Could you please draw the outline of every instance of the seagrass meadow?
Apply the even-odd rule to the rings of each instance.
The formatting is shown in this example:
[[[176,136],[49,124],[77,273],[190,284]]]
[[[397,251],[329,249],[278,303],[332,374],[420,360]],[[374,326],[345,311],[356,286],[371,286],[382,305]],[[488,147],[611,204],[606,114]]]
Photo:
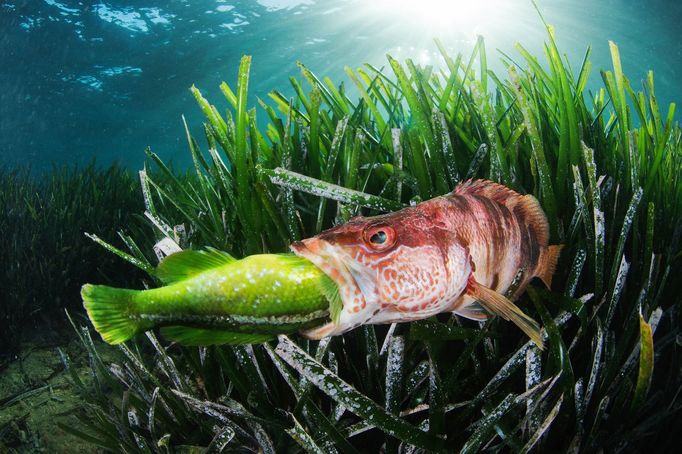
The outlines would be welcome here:
[[[0,258],[3,264],[3,271],[0,275],[0,319],[4,321],[0,334],[0,359],[17,354],[20,343],[27,340],[34,331],[64,331],[63,308],[79,308],[78,297],[82,281],[106,278],[124,285],[139,281],[141,274],[119,272],[120,266],[113,256],[108,256],[82,234],[88,231],[112,238],[121,227],[128,226],[135,232],[136,218],[144,206],[139,196],[139,185],[128,171],[116,165],[103,169],[93,164],[82,168],[56,166],[48,172],[32,172],[29,168],[13,169],[0,168]]]
[[[512,325],[496,318],[482,324],[448,315],[395,326],[367,326],[316,343],[292,334],[266,344],[193,348],[164,343],[151,331],[103,355],[103,344],[73,304],[69,317],[89,358],[90,380],[82,379],[66,354],[61,359],[83,403],[76,412],[80,423],[60,426],[97,449],[114,452],[262,452],[266,453],[447,452],[674,452],[679,445],[682,398],[681,283],[678,278],[682,256],[682,131],[675,119],[675,105],[658,105],[652,72],[636,83],[623,74],[618,46],[610,42],[611,69],[593,70],[588,49],[580,66],[572,69],[557,46],[550,25],[543,55],[534,55],[518,44],[514,55],[500,54],[505,72],[491,72],[483,38],[469,55],[449,55],[440,41],[435,41],[445,63],[442,70],[389,57],[385,67],[345,68],[350,84],[339,84],[300,65],[300,75],[290,79],[295,96],[290,98],[276,90],[253,106],[247,102],[251,57],[242,57],[235,84],[220,84],[224,98],[210,103],[195,86],[190,89],[205,117],[203,138],[186,133],[193,169],[176,172],[150,149],[138,181],[129,174],[115,169],[108,184],[140,189],[119,208],[136,215],[135,222],[106,218],[120,233],[83,226],[100,248],[100,256],[119,259],[118,276],[103,272],[101,279],[136,280],[138,287],[159,285],[151,273],[158,261],[153,245],[168,238],[184,249],[213,246],[239,257],[262,252],[282,252],[291,243],[355,216],[391,211],[450,191],[460,181],[484,177],[536,196],[548,215],[552,243],[564,246],[551,291],[533,283],[517,304],[542,324],[546,348],[541,352]],[[87,202],[104,220],[108,199]],[[3,183],[17,181],[17,174],[3,173]],[[54,217],[42,221],[55,226]]]
[[[506,74],[489,72],[482,38],[471,55],[448,55],[438,41],[447,68],[442,71],[389,57],[387,67],[346,68],[352,88],[318,77],[301,64],[301,78],[290,78],[296,95],[292,100],[275,90],[256,107],[247,104],[250,58],[242,58],[236,85],[221,84],[225,99],[214,107],[195,86],[191,90],[205,116],[205,138],[187,137],[195,171],[178,177],[152,150],[140,177],[145,213],[157,241],[168,237],[185,249],[211,245],[239,256],[285,250],[288,244],[357,214],[382,213],[447,192],[459,181],[486,177],[537,197],[548,214],[553,242],[565,245],[552,291],[533,285],[518,303],[543,323],[547,349],[541,352],[509,324],[493,319],[481,325],[449,316],[394,326],[364,326],[345,335],[314,342],[290,335],[262,345],[189,348],[162,344],[152,332],[120,347],[120,360],[103,362],[91,330],[83,325],[77,332],[89,354],[95,386],[80,386],[85,403],[78,427],[62,427],[106,450],[132,452],[242,451],[251,452],[416,452],[638,451],[646,447],[671,452],[680,440],[675,430],[680,417],[680,285],[679,281],[682,135],[674,118],[675,106],[658,106],[651,72],[638,88],[623,74],[617,45],[609,43],[614,67],[593,75],[588,50],[580,68],[570,68],[556,46],[550,26],[543,61],[519,45],[515,56],[502,55]],[[144,272],[156,264],[148,238],[121,233],[125,244],[113,245],[113,238],[94,239]],[[588,78],[601,76],[601,88],[587,92]]]

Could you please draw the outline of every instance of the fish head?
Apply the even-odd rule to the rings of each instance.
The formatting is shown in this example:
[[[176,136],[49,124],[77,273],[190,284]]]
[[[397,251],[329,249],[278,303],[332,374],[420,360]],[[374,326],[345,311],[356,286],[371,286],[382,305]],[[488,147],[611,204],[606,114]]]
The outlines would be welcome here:
[[[400,322],[424,318],[443,311],[465,287],[467,278],[471,271],[466,247],[462,246],[438,215],[420,204],[391,214],[372,217],[355,217],[348,222],[325,231],[316,236],[292,244],[291,249],[298,255],[310,260],[331,278],[338,286],[343,308],[337,320],[319,330],[309,333],[309,337],[316,338],[339,334],[364,324]]]

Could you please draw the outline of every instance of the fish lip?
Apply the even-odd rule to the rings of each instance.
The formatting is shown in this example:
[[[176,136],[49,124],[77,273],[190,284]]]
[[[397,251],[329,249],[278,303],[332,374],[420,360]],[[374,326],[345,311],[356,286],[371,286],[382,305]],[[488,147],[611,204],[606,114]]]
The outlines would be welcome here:
[[[310,261],[319,268],[331,279],[336,283],[339,288],[340,293],[344,307],[348,307],[346,303],[346,299],[349,295],[358,294],[362,295],[362,300],[366,303],[367,296],[358,279],[362,280],[363,270],[353,266],[355,261],[347,254],[327,241],[319,238],[310,238],[305,240],[295,242],[290,245],[290,249],[297,255]]]

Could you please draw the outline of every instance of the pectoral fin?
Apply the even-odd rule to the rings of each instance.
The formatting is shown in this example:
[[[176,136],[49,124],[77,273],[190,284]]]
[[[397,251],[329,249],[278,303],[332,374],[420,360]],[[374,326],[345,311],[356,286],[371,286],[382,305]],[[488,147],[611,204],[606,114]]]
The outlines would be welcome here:
[[[330,322],[321,326],[301,332],[301,335],[309,339],[314,340],[319,340],[325,337],[330,336],[336,332],[338,325],[334,322]]]
[[[461,308],[454,311],[455,314],[472,320],[479,321],[484,321],[490,318],[492,316],[477,302],[473,302],[473,303],[466,305],[466,307]]]
[[[511,321],[521,329],[540,349],[545,349],[540,332],[540,327],[537,322],[525,314],[513,303],[509,299],[489,288],[484,286],[471,277],[467,287],[466,293],[477,300],[480,305],[489,312],[500,316],[506,320]]]
[[[341,313],[343,309],[343,305],[338,286],[331,278],[325,276],[319,280],[318,287],[329,303],[329,311],[332,322],[338,323]]]

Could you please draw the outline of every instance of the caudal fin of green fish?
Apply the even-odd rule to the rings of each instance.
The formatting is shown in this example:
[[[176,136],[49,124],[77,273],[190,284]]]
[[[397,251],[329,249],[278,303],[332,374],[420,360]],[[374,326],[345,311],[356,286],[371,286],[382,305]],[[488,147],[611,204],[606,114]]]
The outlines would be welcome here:
[[[149,328],[142,320],[135,320],[128,315],[134,296],[138,291],[134,290],[122,289],[99,285],[85,284],[81,290],[81,294],[85,308],[93,324],[104,340],[110,344],[119,344],[129,339],[139,332]]]

